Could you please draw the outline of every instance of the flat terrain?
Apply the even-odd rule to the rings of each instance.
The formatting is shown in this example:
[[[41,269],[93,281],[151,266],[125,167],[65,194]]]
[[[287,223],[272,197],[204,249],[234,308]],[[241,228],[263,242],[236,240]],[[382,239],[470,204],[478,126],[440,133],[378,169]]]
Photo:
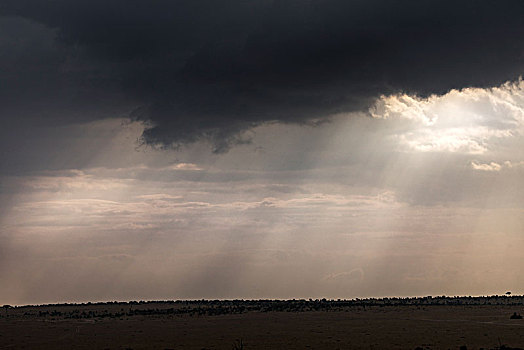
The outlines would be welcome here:
[[[472,349],[494,349],[506,346],[524,348],[524,319],[510,319],[511,313],[524,313],[524,306],[518,302],[471,305],[434,305],[390,304],[381,305],[377,302],[366,304],[356,302],[304,301],[273,302],[267,301],[216,301],[212,302],[167,302],[55,305],[2,309],[0,321],[0,349],[241,349],[240,338],[244,349],[417,349],[458,349],[462,346]]]

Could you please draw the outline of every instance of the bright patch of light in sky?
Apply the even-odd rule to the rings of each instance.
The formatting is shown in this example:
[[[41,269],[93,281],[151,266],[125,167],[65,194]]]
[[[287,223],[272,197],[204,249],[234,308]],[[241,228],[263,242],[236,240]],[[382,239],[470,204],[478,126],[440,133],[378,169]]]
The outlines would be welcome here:
[[[408,121],[397,135],[399,142],[416,151],[431,152],[457,152],[473,154],[484,154],[504,139],[510,138],[521,137],[524,131],[524,81],[520,80],[514,83],[508,83],[500,87],[489,89],[465,89],[460,91],[454,90],[442,96],[431,96],[426,99],[403,95],[384,96],[380,98],[370,112],[374,118],[392,119]]]

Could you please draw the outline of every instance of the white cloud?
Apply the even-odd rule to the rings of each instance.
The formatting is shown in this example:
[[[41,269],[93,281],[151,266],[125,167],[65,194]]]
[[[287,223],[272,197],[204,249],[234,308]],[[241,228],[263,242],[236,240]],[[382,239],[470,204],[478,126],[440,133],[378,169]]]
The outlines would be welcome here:
[[[507,83],[499,87],[490,89],[471,88],[460,90],[453,90],[442,96],[432,96],[425,99],[412,96],[402,95],[382,96],[370,111],[371,115],[375,118],[406,122],[402,126],[394,129],[394,135],[400,143],[405,145],[410,150],[426,152],[445,152],[475,154],[483,154],[495,149],[500,140],[521,137],[524,133],[524,82],[522,79],[513,83]]]
[[[167,168],[167,169],[180,170],[192,170],[194,171],[199,170],[203,170],[203,169],[195,164],[191,163],[178,163],[168,167]]]
[[[513,162],[509,161],[505,161],[503,165],[507,168],[520,168],[524,167],[524,161]]]
[[[524,161],[517,162],[505,161],[502,163],[493,162],[487,163],[480,163],[476,161],[472,161],[471,163],[471,167],[475,170],[487,171],[494,172],[498,172],[504,169],[514,169],[524,167]]]
[[[472,168],[476,170],[488,171],[492,171],[497,172],[501,170],[503,166],[495,162],[490,162],[489,164],[483,163],[478,163],[474,161],[472,161],[471,164]]]

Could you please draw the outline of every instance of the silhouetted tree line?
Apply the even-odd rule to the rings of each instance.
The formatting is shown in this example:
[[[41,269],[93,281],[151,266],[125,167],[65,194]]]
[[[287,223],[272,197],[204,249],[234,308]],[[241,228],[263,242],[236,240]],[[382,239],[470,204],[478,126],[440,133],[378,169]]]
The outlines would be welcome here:
[[[247,312],[295,312],[318,311],[342,311],[356,307],[415,306],[462,305],[507,305],[520,306],[524,305],[524,296],[494,295],[480,297],[436,296],[401,298],[397,298],[337,299],[310,299],[274,300],[270,299],[252,300],[237,299],[233,300],[182,300],[110,302],[49,304],[38,306],[33,305],[10,307],[14,310],[26,311],[22,316],[31,317],[55,317],[79,319],[84,318],[117,318],[137,316],[168,315],[174,316],[178,315],[201,316],[233,314],[239,314]],[[3,317],[12,316],[6,312]],[[50,308],[56,308],[53,310],[44,310]]]
[[[520,305],[524,304],[524,295],[509,295],[473,296],[446,296],[402,297],[339,299],[291,299],[287,300],[267,299],[234,299],[228,300],[216,299],[180,300],[122,301],[97,302],[75,303],[65,303],[32,305],[16,306],[11,308],[57,307],[71,306],[135,305],[165,304],[192,305],[236,305],[241,304],[246,305],[273,304],[313,304],[349,306],[372,305],[376,306],[385,305]]]

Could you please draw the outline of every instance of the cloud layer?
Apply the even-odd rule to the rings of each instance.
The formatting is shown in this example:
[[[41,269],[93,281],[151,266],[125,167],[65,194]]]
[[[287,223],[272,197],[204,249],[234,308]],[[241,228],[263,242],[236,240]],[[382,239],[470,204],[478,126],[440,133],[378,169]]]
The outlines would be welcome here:
[[[453,88],[494,86],[522,75],[524,44],[516,39],[524,34],[524,4],[520,1],[399,1],[283,0],[229,1],[225,4],[210,0],[152,1],[55,1],[48,3],[32,0],[4,1],[0,9],[0,24],[7,34],[1,43],[3,53],[1,66],[10,67],[2,71],[3,82],[0,94],[3,115],[45,117],[48,123],[97,118],[110,115],[120,116],[131,112],[132,117],[150,123],[143,136],[146,142],[157,145],[175,145],[205,138],[212,141],[216,152],[227,150],[230,144],[250,141],[237,135],[242,131],[265,122],[314,123],[336,113],[367,109],[379,95],[403,92],[425,95],[442,94]]]

